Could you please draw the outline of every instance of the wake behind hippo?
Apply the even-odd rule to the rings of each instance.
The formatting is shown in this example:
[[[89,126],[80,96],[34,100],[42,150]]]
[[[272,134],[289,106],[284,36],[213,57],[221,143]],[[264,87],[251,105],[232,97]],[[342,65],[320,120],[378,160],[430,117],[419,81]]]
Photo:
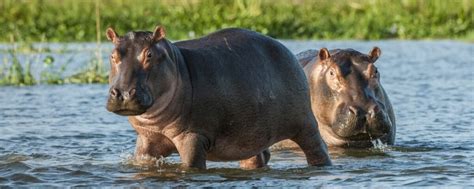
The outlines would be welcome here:
[[[371,141],[378,139],[387,144],[393,145],[396,131],[395,118],[391,103],[380,81],[381,76],[376,67],[375,62],[381,54],[381,50],[375,46],[369,54],[363,54],[352,49],[337,49],[329,51],[324,48],[319,51],[315,50],[308,50],[297,55],[300,63],[304,68],[310,86],[312,109],[314,114],[317,119],[320,132],[322,137],[328,146],[349,147],[372,147]]]
[[[155,157],[166,156],[175,151],[179,153],[183,167],[206,168],[206,160],[221,161],[241,160],[241,168],[255,168],[264,166],[269,158],[268,147],[281,140],[290,139],[298,144],[304,152],[309,165],[331,165],[325,144],[321,139],[310,105],[309,90],[304,74],[297,61],[290,51],[277,41],[252,31],[237,29],[227,29],[216,32],[202,38],[174,43],[166,40],[163,28],[157,27],[154,32],[130,32],[120,37],[111,27],[107,31],[107,36],[115,45],[110,60],[111,70],[109,78],[110,91],[106,109],[120,115],[129,116],[129,121],[138,133],[135,156],[147,155]]]

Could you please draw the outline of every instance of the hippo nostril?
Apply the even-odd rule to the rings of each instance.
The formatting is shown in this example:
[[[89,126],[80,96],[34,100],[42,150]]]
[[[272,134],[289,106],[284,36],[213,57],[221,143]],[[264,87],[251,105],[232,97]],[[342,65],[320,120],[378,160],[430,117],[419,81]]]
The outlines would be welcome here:
[[[124,100],[128,100],[133,99],[135,94],[136,94],[136,89],[134,88],[128,91],[129,92],[124,92],[122,96],[123,96]]]
[[[359,112],[357,108],[353,106],[349,106],[348,109],[349,107],[349,112],[357,116]]]
[[[380,111],[380,109],[378,105],[372,105],[369,109],[367,113],[369,118],[374,118],[376,114]]]
[[[130,90],[129,93],[130,98],[133,98],[134,97],[136,93],[136,89],[134,88]]]
[[[116,98],[120,96],[120,93],[118,89],[114,88],[110,90],[110,96]]]

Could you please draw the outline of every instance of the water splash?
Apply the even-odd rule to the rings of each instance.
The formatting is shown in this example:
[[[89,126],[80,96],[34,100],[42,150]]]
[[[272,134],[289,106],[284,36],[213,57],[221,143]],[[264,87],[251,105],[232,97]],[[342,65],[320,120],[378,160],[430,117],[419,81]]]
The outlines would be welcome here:
[[[370,133],[371,132],[367,132],[371,141],[371,142],[373,146],[372,150],[374,150],[383,152],[388,149],[388,145],[383,143],[379,138],[373,139],[373,138]]]
[[[126,165],[130,165],[138,167],[154,167],[158,168],[163,167],[166,163],[166,161],[164,157],[162,156],[159,158],[154,157],[145,155],[140,156],[136,157],[132,154],[127,154],[123,156],[123,159],[122,164]]]
[[[371,140],[372,146],[373,144],[373,149],[375,150],[384,151],[388,149],[388,145],[384,143],[379,139],[374,139],[376,140]]]

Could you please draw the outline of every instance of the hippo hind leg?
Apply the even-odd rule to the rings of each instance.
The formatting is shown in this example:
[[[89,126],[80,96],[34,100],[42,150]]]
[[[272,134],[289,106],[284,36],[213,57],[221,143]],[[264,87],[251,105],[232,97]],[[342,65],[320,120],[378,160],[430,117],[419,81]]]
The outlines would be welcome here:
[[[314,120],[310,125],[305,125],[297,135],[293,138],[291,140],[295,142],[301,148],[305,155],[307,160],[308,164],[312,166],[317,166],[332,165],[327,151],[327,147],[320,137],[319,130],[314,128],[317,128],[317,124]]]
[[[240,163],[240,168],[243,169],[254,169],[266,167],[271,155],[269,149],[267,149],[265,150],[259,154],[248,159],[242,160],[238,163]]]

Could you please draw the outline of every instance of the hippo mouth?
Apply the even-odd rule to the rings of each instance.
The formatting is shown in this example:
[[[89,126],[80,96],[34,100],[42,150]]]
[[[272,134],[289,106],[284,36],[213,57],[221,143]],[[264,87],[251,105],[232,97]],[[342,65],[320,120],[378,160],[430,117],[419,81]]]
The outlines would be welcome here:
[[[349,137],[345,137],[342,139],[345,139],[347,141],[370,141],[378,139],[380,139],[384,138],[387,134],[383,134],[378,136],[373,136],[367,133],[361,133]]]
[[[388,134],[389,133],[378,136],[370,136],[369,134],[365,133],[361,134],[358,134],[350,137],[346,137],[342,138],[341,139],[345,141],[344,144],[345,147],[358,148],[374,147],[373,146],[373,141],[378,140],[383,141],[381,142],[386,143],[388,135]]]
[[[107,103],[106,109],[109,111],[119,115],[126,116],[131,116],[140,115],[146,112],[147,108],[148,107],[143,107],[138,104],[122,104],[116,103],[109,101],[109,103]]]
[[[344,121],[338,122],[340,124],[333,124],[332,131],[335,136],[336,137],[344,141],[348,144],[368,144],[362,146],[371,146],[372,144],[371,142],[378,139],[382,141],[387,141],[388,138],[390,138],[392,125],[388,118],[385,114],[377,114],[379,115],[371,119],[367,119],[364,117],[356,118],[346,118]]]
[[[133,116],[140,115],[146,112],[148,108],[149,108],[153,105],[153,101],[150,94],[148,90],[143,87],[137,87],[133,93],[128,92],[124,92],[115,88],[111,88],[109,96],[107,100],[106,107],[107,110],[116,114],[124,116]]]
[[[145,103],[139,103],[142,102],[137,99],[133,101],[123,102],[112,99],[109,98],[106,107],[107,110],[116,114],[124,116],[133,116],[140,115],[146,112],[149,107],[151,107],[151,103],[143,104]]]
[[[122,109],[118,109],[120,110],[111,111],[114,113],[119,114],[117,115],[127,116],[131,116],[140,115],[146,112],[145,110],[136,110]]]
[[[361,134],[357,134],[349,137],[343,137],[346,139],[353,141],[357,141],[370,140],[371,138],[371,136],[369,134],[365,133],[359,133]]]

